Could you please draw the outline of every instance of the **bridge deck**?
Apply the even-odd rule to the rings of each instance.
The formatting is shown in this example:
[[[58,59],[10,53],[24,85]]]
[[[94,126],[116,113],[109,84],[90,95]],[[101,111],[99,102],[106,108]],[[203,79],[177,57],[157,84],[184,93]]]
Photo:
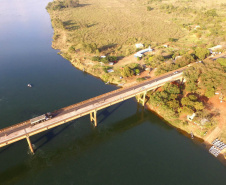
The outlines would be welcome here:
[[[167,82],[176,80],[182,78],[182,72],[187,68],[186,67],[179,69],[177,74],[174,74],[174,71],[170,72],[155,78],[150,79],[132,86],[120,89],[92,98],[70,106],[61,109],[53,112],[53,118],[44,122],[31,126],[30,120],[28,120],[19,124],[14,125],[10,127],[0,130],[0,147],[13,143],[17,141],[39,133],[57,126],[78,118],[99,110],[112,105],[130,98],[142,93],[143,93],[161,86]]]

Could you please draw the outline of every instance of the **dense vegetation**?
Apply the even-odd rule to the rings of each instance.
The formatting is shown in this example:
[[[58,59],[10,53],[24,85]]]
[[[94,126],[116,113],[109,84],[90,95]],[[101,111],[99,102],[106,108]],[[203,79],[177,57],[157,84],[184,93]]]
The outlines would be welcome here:
[[[220,92],[221,95],[222,93],[222,97],[226,97],[226,75],[225,70],[223,66],[217,62],[209,61],[211,60],[206,60],[205,62],[201,63],[191,66],[188,70],[184,72],[184,75],[186,79],[186,91],[199,94],[205,94],[205,96],[209,98],[215,95],[215,92]]]

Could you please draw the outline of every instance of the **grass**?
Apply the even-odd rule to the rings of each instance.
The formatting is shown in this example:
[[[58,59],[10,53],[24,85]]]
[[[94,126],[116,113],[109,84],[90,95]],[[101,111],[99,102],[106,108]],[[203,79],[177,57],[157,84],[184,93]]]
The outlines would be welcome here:
[[[71,45],[76,49],[82,49],[83,44],[95,44],[96,48],[91,48],[92,53],[105,54],[109,53],[120,56],[120,55],[127,56],[135,52],[134,44],[140,42],[144,43],[147,46],[154,43],[158,45],[175,39],[174,45],[180,48],[185,48],[194,45],[214,45],[226,40],[226,26],[225,22],[226,10],[224,0],[218,0],[214,2],[211,0],[198,1],[194,0],[169,0],[165,1],[153,0],[149,1],[143,0],[137,0],[132,2],[128,0],[121,1],[117,0],[110,1],[106,0],[84,0],[79,2],[82,6],[74,8],[64,8],[53,11],[49,10],[55,32],[54,35],[53,48],[60,49],[65,54]],[[208,17],[205,13],[214,8],[219,16],[216,17]],[[200,29],[194,30],[195,25],[200,25]],[[151,11],[147,11],[147,7],[152,7]]]
[[[146,1],[133,1],[133,4],[130,0],[119,1],[115,0],[111,1],[105,0],[88,0],[79,2],[82,4],[84,1],[84,6],[76,8],[65,8],[58,11],[50,11],[52,21],[58,17],[64,25],[65,29],[54,27],[56,38],[53,44],[55,48],[62,49],[67,49],[71,45],[75,45],[78,49],[82,43],[96,43],[99,49],[103,52],[114,49],[115,53],[130,54],[129,50],[134,53],[134,44],[138,42],[154,42],[163,43],[168,41],[168,38],[172,37],[178,39],[184,36],[183,30],[177,25],[166,19],[165,14],[154,9],[151,11],[147,11],[146,5],[142,4]]]

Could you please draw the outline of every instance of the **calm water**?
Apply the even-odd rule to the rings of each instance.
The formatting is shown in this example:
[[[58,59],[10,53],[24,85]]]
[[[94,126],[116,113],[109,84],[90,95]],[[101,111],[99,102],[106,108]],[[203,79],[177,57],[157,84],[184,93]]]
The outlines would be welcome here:
[[[88,116],[58,127],[30,138],[36,150],[35,155],[31,155],[25,140],[16,143],[0,149],[0,184],[41,185],[39,184],[55,185],[59,184],[68,185],[76,184],[83,185],[111,185],[151,184],[156,185],[212,185],[226,182],[226,167],[208,153],[201,144],[195,143],[167,125],[157,117],[148,111],[137,111],[137,103],[133,100],[129,100],[98,112],[98,128],[93,128]],[[76,69],[67,61],[57,54],[58,51],[52,49],[51,44],[53,32],[49,16],[45,8],[49,0],[0,0],[0,128],[14,124],[49,111],[55,110],[115,89],[115,86],[106,85],[98,79],[84,73]],[[27,88],[28,83],[33,84],[34,88]]]

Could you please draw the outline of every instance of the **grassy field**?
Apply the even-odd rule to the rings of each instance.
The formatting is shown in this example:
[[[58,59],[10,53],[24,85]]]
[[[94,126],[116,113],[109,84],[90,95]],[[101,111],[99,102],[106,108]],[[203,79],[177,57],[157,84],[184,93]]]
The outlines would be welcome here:
[[[191,46],[195,44],[202,44],[215,45],[226,40],[225,36],[226,8],[226,3],[222,0],[215,1],[209,0],[198,1],[194,0],[169,0],[165,1],[159,0],[114,0],[110,1],[106,0],[80,0],[80,6],[75,8],[63,8],[55,11],[49,10],[55,32],[53,44],[54,48],[60,49],[66,53],[71,45],[76,49],[81,49],[83,45],[92,43],[102,53],[111,53],[117,55],[129,55],[135,51],[134,43],[141,42],[147,45],[159,45],[169,41],[169,38],[173,38],[176,42],[174,44],[181,48]],[[208,11],[215,9],[217,16],[206,16]],[[199,26],[197,29],[194,27]]]
[[[63,49],[68,49],[68,47],[72,45],[79,49],[83,43],[95,43],[101,52],[105,52],[106,50],[111,49],[118,54],[130,54],[134,51],[134,43],[140,42],[150,44],[153,42],[160,43],[168,42],[168,39],[172,37],[178,39],[185,35],[184,31],[177,25],[170,20],[170,16],[166,16],[165,13],[158,10],[147,11],[147,2],[142,0],[135,0],[131,1],[127,0],[114,0],[110,1],[106,0],[80,0],[81,7],[73,8],[66,8],[59,11],[50,12],[52,20],[59,18],[64,24],[64,29],[54,26],[55,35],[53,45],[54,48]]]

